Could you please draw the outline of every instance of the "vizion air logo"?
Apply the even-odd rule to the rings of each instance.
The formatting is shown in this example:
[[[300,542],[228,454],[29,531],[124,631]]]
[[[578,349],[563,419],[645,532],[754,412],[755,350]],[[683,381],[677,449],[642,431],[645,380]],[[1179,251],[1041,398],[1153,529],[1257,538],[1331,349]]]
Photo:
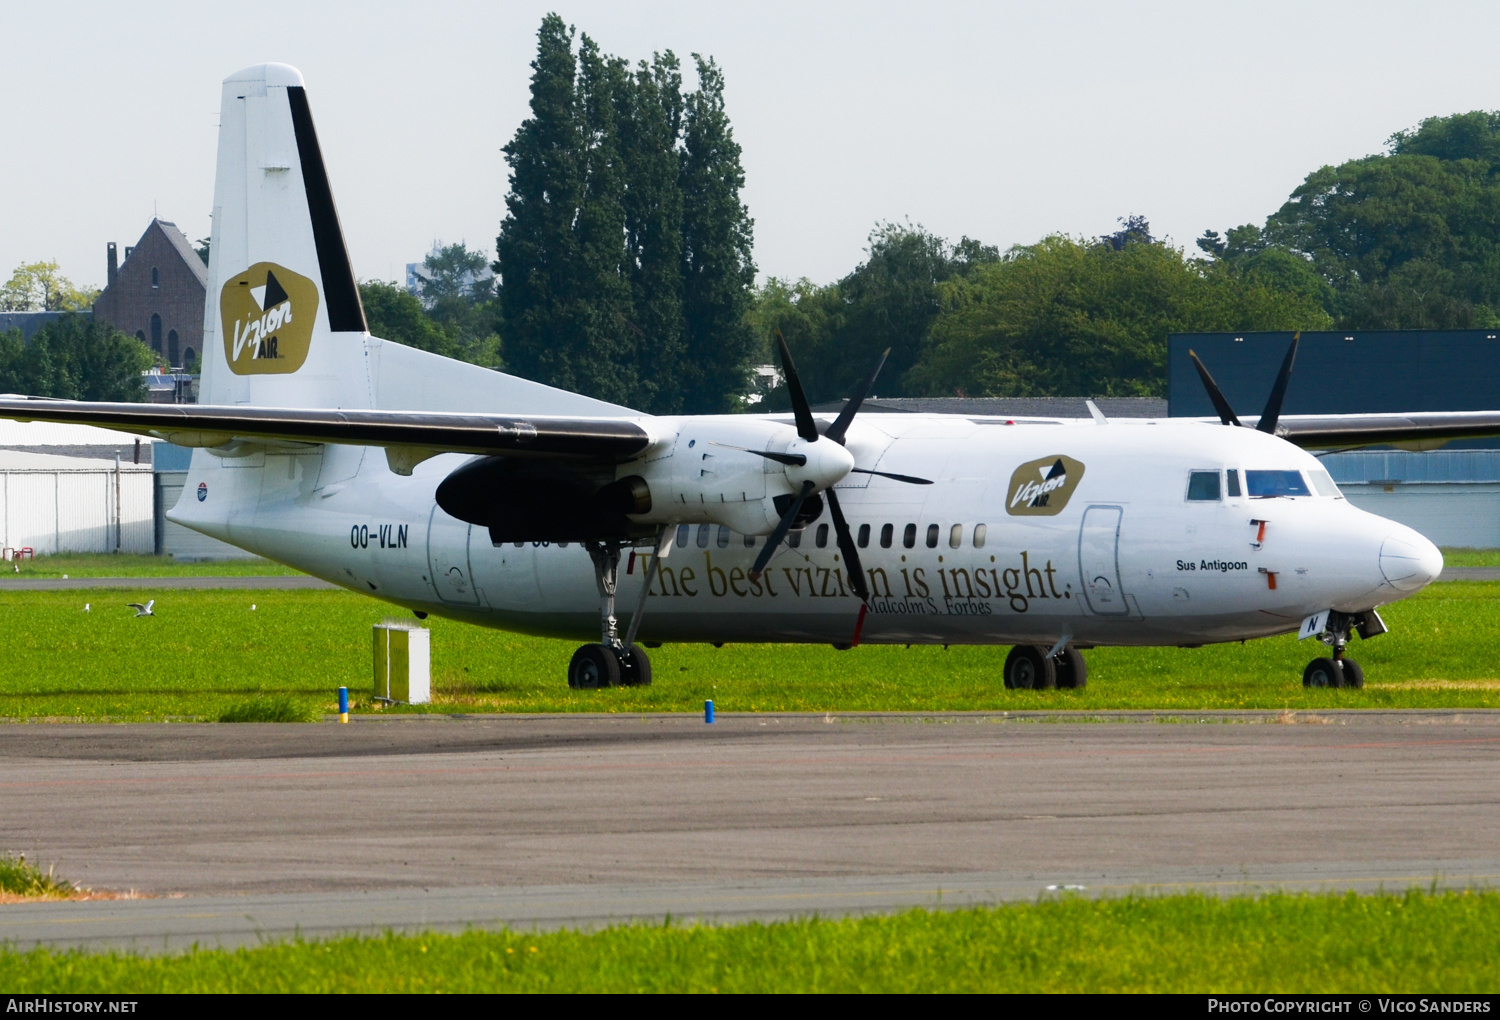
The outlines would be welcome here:
[[[307,358],[319,301],[317,288],[311,280],[279,265],[262,261],[227,281],[221,292],[221,319],[225,354],[231,371],[240,375],[296,372]]]
[[[1057,455],[1027,462],[1016,469],[1010,479],[1006,508],[1008,514],[1020,516],[1048,516],[1057,514],[1065,507],[1082,478],[1085,468],[1082,463],[1066,456]]]

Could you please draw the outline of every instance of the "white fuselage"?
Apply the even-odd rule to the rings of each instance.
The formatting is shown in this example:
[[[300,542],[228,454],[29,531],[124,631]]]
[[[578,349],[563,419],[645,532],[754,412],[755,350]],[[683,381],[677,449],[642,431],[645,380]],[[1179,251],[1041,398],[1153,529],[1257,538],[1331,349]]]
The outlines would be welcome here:
[[[1438,550],[1411,529],[1355,508],[1339,495],[1255,497],[1232,494],[1226,471],[1319,471],[1316,459],[1281,439],[1254,431],[1182,420],[1008,422],[987,417],[865,414],[850,429],[847,445],[858,466],[929,478],[934,485],[911,485],[862,474],[848,474],[835,490],[854,533],[873,597],[859,639],[865,643],[1052,644],[1067,636],[1078,645],[1195,645],[1283,633],[1324,608],[1357,613],[1405,597],[1431,581],[1442,568]],[[590,558],[579,545],[491,543],[487,530],[452,519],[434,503],[436,486],[469,457],[447,454],[424,461],[408,477],[392,473],[381,450],[331,446],[233,457],[197,450],[174,521],[349,588],[412,609],[523,632],[597,640],[600,602]],[[759,582],[746,576],[776,518],[769,496],[790,490],[784,467],[712,442],[757,430],[771,437],[760,449],[786,449],[792,430],[783,417],[651,418],[659,442],[616,475],[648,478],[656,503],[645,519],[677,529],[642,618],[641,641],[851,642],[861,604],[850,590],[826,511],[776,556]],[[1029,462],[1063,458],[1078,466],[1060,509],[1029,512],[1015,501],[1014,475]],[[646,575],[646,547],[621,564],[619,614],[628,623]],[[1192,471],[1220,472],[1220,499],[1188,499]],[[1041,473],[1029,493],[1048,484]]]

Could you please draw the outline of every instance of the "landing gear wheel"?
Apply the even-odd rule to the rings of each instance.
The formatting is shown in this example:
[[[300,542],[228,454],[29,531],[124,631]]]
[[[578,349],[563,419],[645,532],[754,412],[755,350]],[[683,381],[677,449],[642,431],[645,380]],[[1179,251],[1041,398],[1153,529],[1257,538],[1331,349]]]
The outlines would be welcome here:
[[[614,651],[602,644],[587,644],[577,650],[571,660],[568,671],[568,682],[571,689],[592,689],[616,686],[621,682],[621,665]]]
[[[1055,663],[1046,657],[1046,650],[1036,646],[1014,646],[1008,655],[1003,670],[1004,685],[1008,689],[1052,689],[1058,684]]]
[[[649,686],[652,682],[652,668],[651,663],[644,649],[637,645],[622,652],[619,657],[621,669],[620,683],[625,686]]]
[[[1352,689],[1362,689],[1364,685],[1364,678],[1362,667],[1354,660],[1346,656],[1342,660],[1343,674],[1341,687]]]
[[[1056,688],[1081,690],[1087,686],[1087,666],[1082,653],[1068,644],[1055,658]]]
[[[1304,671],[1303,680],[1304,688],[1335,688],[1341,686],[1341,678],[1339,670],[1333,659],[1326,657],[1319,657],[1311,661]]]

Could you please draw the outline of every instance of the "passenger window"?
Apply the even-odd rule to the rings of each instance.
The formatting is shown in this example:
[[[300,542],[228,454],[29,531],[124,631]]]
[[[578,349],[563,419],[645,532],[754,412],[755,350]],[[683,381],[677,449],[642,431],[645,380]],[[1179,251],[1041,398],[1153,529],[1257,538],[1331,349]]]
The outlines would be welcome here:
[[[802,530],[793,530],[788,533],[786,540],[787,545],[792,548],[799,548],[801,543],[803,534]]]
[[[726,526],[721,525],[718,530],[717,539],[717,545],[720,549],[729,547],[730,542],[730,529]]]
[[[893,544],[893,525],[889,523],[882,526],[880,544],[882,548],[891,548]]]
[[[697,539],[696,543],[699,548],[708,548],[712,526],[707,524],[703,524],[698,527]]]
[[[1312,484],[1313,488],[1320,497],[1341,497],[1341,493],[1327,471],[1322,469],[1308,470],[1307,475]]]
[[[1251,498],[1268,498],[1284,496],[1309,496],[1310,493],[1300,473],[1295,470],[1246,470],[1246,487]]]
[[[862,524],[859,529],[857,541],[859,549],[868,547],[870,539],[871,529],[870,524]]]
[[[940,537],[940,528],[937,524],[933,524],[928,527],[926,538],[926,544],[928,548],[936,548]]]
[[[962,547],[963,527],[961,524],[954,524],[950,531],[949,541],[950,547],[956,549]]]
[[[827,524],[820,524],[816,530],[815,539],[815,544],[817,548],[826,548],[828,539],[828,531],[829,529]]]
[[[1238,469],[1230,469],[1226,471],[1227,483],[1227,493],[1229,497],[1237,497],[1242,496]]]
[[[984,547],[986,539],[987,526],[982,523],[975,525],[973,532],[973,545],[976,549]]]
[[[910,523],[904,528],[903,543],[904,547],[909,549],[914,547],[916,543],[916,537],[917,527],[914,523]]]
[[[1187,496],[1188,501],[1217,501],[1221,499],[1220,476],[1219,471],[1195,471],[1191,473]]]
[[[690,525],[684,524],[679,526],[677,530],[676,545],[680,548],[685,548],[688,544],[691,529]]]

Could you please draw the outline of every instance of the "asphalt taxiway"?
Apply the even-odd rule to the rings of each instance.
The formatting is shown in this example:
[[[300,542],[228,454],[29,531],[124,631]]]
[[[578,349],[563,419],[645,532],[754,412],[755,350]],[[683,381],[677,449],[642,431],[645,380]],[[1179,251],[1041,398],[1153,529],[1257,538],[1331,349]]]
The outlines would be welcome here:
[[[1297,713],[1103,713],[1060,724],[1044,713],[798,716],[721,715],[712,727],[693,716],[551,716],[359,718],[345,725],[8,725],[0,728],[0,808],[6,845],[86,886],[146,893],[147,899],[0,905],[0,938],[21,945],[131,946],[145,951],[388,928],[589,925],[630,918],[764,918],[1029,899],[1078,886],[1086,894],[1193,888],[1215,891],[1500,885],[1500,711]]]

